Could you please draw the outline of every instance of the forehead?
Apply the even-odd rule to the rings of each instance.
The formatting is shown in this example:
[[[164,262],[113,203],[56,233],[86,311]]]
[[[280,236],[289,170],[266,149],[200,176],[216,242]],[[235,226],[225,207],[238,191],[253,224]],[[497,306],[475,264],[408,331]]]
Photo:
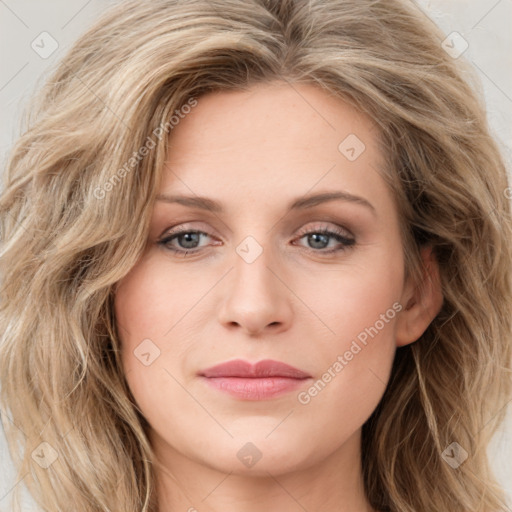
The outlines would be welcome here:
[[[339,143],[348,135],[353,134],[370,146],[377,135],[376,127],[369,116],[358,111],[347,102],[311,84],[290,84],[279,82],[268,84],[257,84],[247,91],[216,91],[200,97],[197,106],[176,125],[170,135],[170,163],[177,163],[184,157],[189,159],[192,151],[197,158],[206,152],[210,155],[237,146],[257,154],[255,146],[264,141],[266,149],[287,150],[292,146],[293,151],[289,156],[310,150],[322,141],[322,150],[332,150],[337,154]],[[333,156],[330,151],[325,156]]]
[[[233,200],[255,196],[268,199],[279,191],[291,197],[322,189],[341,188],[359,195],[382,195],[384,184],[378,174],[383,160],[377,144],[379,132],[373,120],[342,100],[313,85],[307,84],[277,83],[257,85],[246,91],[217,91],[198,98],[198,104],[175,126],[170,135],[168,154],[160,192],[167,192],[219,197],[228,196]]]

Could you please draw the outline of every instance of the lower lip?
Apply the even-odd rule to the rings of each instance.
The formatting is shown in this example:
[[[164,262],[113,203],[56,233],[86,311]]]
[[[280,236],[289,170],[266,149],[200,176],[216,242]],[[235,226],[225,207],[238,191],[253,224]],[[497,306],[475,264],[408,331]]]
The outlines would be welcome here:
[[[247,400],[262,400],[277,397],[295,390],[303,385],[304,381],[309,379],[300,379],[284,377],[252,378],[230,377],[203,377],[208,385],[216,389],[227,393],[235,397]]]

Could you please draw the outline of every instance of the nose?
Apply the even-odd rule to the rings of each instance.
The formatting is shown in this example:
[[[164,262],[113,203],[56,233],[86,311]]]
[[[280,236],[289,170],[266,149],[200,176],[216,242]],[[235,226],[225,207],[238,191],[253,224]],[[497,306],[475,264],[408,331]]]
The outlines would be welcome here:
[[[240,329],[253,337],[266,332],[279,333],[289,328],[293,313],[290,301],[291,291],[286,285],[286,280],[281,277],[276,264],[271,262],[266,248],[256,260],[249,263],[236,253],[234,260],[234,267],[226,278],[222,291],[222,298],[218,311],[218,319],[223,326],[229,329]]]

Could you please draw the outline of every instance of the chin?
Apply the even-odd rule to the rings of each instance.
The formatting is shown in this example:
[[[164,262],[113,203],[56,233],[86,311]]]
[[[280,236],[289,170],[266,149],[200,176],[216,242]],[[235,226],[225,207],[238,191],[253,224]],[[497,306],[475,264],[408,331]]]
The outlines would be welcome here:
[[[307,468],[322,460],[326,455],[322,447],[314,446],[306,436],[302,439],[293,440],[285,431],[282,436],[277,436],[275,431],[267,438],[268,431],[252,434],[237,436],[224,442],[215,441],[215,450],[208,449],[206,458],[204,453],[193,453],[196,461],[215,470],[236,475],[245,476],[250,475],[260,477],[268,477],[269,473],[274,476],[288,473]]]

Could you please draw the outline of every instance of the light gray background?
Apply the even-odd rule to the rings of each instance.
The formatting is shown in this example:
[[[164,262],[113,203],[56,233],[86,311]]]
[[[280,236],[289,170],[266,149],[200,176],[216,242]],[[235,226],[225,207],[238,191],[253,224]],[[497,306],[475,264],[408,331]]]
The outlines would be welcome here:
[[[0,162],[3,168],[9,148],[19,133],[20,113],[31,93],[41,85],[48,72],[82,31],[92,23],[115,0],[0,0],[0,110],[2,123],[0,129]],[[447,36],[457,31],[470,45],[460,58],[468,58],[478,72],[484,89],[490,125],[503,150],[510,170],[512,163],[512,0],[419,0],[423,11],[440,26]],[[509,494],[512,512],[512,407],[509,406],[507,422],[496,435],[490,448],[490,459],[500,481]],[[6,512],[12,487],[24,484],[16,480],[3,435],[0,429],[0,512]],[[48,32],[58,43],[58,49],[48,58],[42,58],[31,46],[33,41],[40,42],[41,32]],[[26,510],[30,510],[28,504],[32,501],[28,498]]]

